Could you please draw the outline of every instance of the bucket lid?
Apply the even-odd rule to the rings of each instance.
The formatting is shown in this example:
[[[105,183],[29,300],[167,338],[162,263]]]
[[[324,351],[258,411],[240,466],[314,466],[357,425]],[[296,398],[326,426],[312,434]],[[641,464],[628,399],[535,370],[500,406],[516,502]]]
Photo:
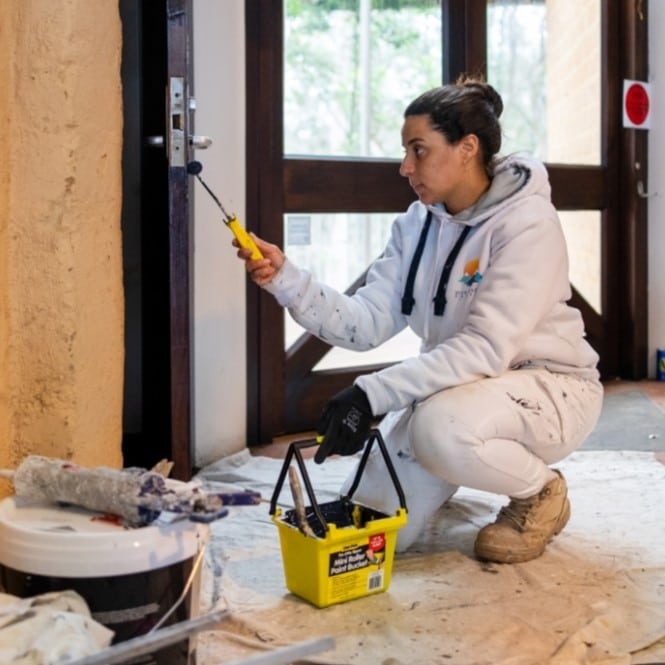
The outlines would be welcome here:
[[[22,572],[46,576],[72,578],[106,577],[144,572],[161,568],[192,558],[208,539],[208,525],[182,520],[165,525],[153,525],[130,529],[105,519],[102,514],[75,507],[66,507],[12,496],[0,501],[0,564]]]

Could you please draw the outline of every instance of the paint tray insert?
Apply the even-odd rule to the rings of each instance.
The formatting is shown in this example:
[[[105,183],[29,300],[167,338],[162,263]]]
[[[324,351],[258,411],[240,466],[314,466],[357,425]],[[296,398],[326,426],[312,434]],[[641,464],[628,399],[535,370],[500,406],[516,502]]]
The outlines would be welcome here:
[[[271,501],[270,514],[278,529],[286,584],[289,591],[318,607],[322,607],[385,591],[390,585],[397,532],[407,522],[407,510],[402,489],[380,433],[376,428],[371,433],[347,494],[334,501],[318,503],[301,452],[305,448],[318,445],[314,440],[297,441],[289,446]],[[393,516],[353,501],[353,495],[358,486],[370,452],[374,445],[378,445],[386,465],[387,473],[394,486],[399,502],[399,507]],[[282,512],[277,506],[279,496],[294,459],[310,505]]]

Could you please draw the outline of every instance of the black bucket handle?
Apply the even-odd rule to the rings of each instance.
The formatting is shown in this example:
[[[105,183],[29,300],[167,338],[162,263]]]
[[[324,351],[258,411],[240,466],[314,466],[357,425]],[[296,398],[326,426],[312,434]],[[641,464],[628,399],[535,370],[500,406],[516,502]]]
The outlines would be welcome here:
[[[275,515],[277,503],[291,460],[295,457],[313,510],[324,531],[328,531],[328,525],[321,511],[308,475],[302,455],[301,449],[319,445],[315,439],[308,439],[291,443],[286,456],[271,499],[270,510],[270,515]],[[371,432],[358,465],[354,479],[348,492],[342,499],[351,499],[358,486],[372,447],[375,441],[381,452],[398,497],[402,509],[407,510],[404,493],[393,465],[388,453],[382,436],[379,430],[375,428]]]

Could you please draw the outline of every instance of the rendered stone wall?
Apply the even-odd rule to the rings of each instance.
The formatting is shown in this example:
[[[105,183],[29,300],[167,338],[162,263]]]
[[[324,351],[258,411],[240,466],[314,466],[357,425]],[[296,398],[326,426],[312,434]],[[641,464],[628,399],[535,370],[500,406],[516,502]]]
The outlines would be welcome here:
[[[3,154],[0,165],[0,467],[14,468],[26,454],[40,454],[69,459],[85,465],[121,466],[123,351],[123,316],[121,214],[122,95],[120,74],[121,26],[117,3],[107,0],[1,0],[0,39],[0,120],[4,129]],[[11,490],[6,483],[0,487],[0,497]]]

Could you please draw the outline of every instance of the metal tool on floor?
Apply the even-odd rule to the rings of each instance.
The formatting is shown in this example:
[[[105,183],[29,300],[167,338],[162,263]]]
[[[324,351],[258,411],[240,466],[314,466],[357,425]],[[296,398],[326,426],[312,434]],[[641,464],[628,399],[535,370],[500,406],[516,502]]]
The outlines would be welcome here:
[[[380,433],[376,428],[371,432],[348,494],[332,502],[318,504],[301,452],[303,448],[319,445],[316,440],[298,441],[290,444],[271,499],[270,514],[279,531],[286,586],[292,593],[303,598],[319,608],[387,590],[390,584],[397,531],[407,522],[407,511],[404,494]],[[351,500],[357,489],[371,449],[375,444],[379,446],[399,500],[399,507],[393,516]],[[303,515],[302,502],[294,497],[296,508],[282,513],[277,504],[287,473],[293,475],[291,464],[294,457],[310,502]],[[298,487],[291,481],[292,492]]]
[[[204,630],[210,630],[227,615],[228,611],[222,610],[209,613],[159,630],[144,636],[138,637],[107,648],[97,653],[69,663],[72,665],[119,665],[125,663],[135,663],[139,657],[146,656]],[[234,661],[227,665],[285,665],[301,658],[330,650],[336,645],[332,637],[323,637],[276,649],[264,653]]]
[[[251,259],[256,260],[264,257],[249,234],[241,225],[235,214],[228,213],[219,199],[201,177],[200,174],[203,168],[202,164],[197,161],[192,161],[187,166],[187,172],[196,177],[221,210],[223,215],[223,221],[232,232],[236,238],[240,246],[252,250]]]
[[[84,658],[74,661],[69,665],[112,665],[134,661],[137,657],[147,655],[174,644],[205,629],[209,629],[221,620],[229,613],[224,610],[219,610],[178,623],[158,630],[111,646]]]

